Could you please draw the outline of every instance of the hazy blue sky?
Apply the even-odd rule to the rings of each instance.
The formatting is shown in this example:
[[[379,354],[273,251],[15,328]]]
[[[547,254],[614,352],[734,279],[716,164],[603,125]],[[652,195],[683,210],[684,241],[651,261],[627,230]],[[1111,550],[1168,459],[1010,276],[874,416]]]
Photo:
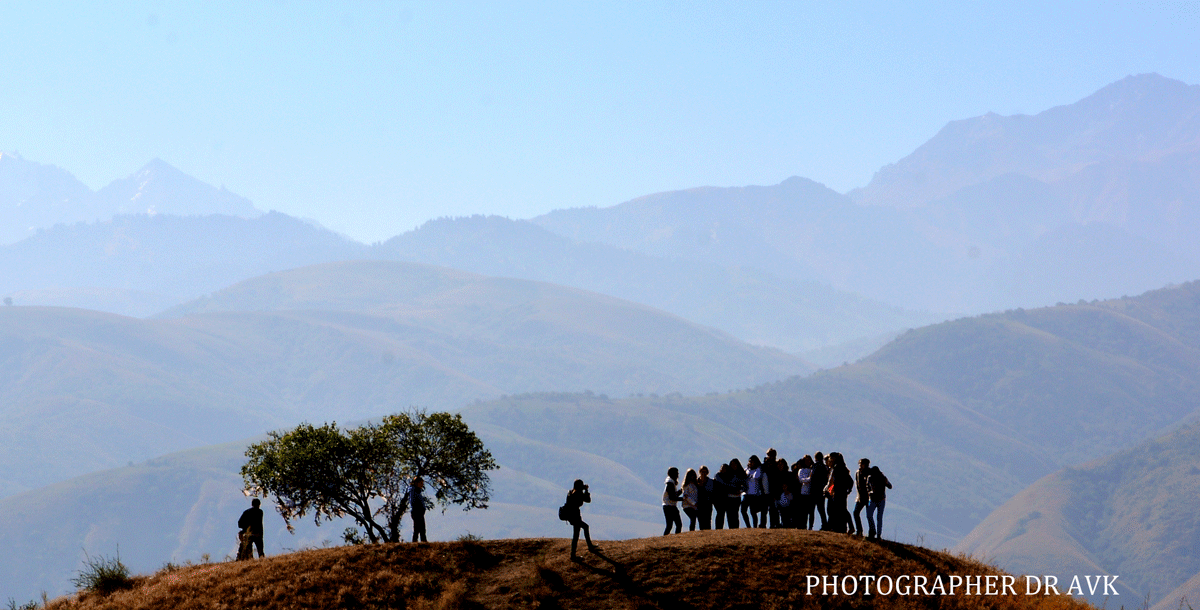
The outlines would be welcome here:
[[[309,217],[364,241],[382,240],[438,216],[491,212],[524,219],[560,207],[613,204],[651,192],[705,185],[774,184],[793,174],[808,177],[843,192],[866,183],[878,167],[901,158],[950,121],[986,113],[1033,113],[1078,99],[1128,74],[1155,72],[1190,83],[1200,83],[1200,10],[1195,2],[1077,3],[817,3],[797,1],[777,3],[637,2],[392,3],[142,2],[0,2],[0,149],[61,166],[95,189],[159,156],[187,173],[249,197],[258,207]]]

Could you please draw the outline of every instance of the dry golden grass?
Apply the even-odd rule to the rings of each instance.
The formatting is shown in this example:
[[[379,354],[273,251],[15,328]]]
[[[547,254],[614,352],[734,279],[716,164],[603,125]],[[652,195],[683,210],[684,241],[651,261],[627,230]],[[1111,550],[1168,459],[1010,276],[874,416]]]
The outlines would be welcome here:
[[[865,608],[889,608],[1086,610],[1087,605],[1062,596],[966,596],[920,596],[806,595],[806,575],[975,575],[1000,573],[987,565],[923,548],[820,532],[741,529],[690,533],[665,537],[600,543],[602,555],[584,554],[583,562],[570,562],[568,539],[538,539],[345,547],[299,552],[256,561],[188,566],[138,578],[133,588],[104,596],[86,593],[51,601],[47,609],[86,609],[381,608],[444,609],[481,608],[680,609]]]

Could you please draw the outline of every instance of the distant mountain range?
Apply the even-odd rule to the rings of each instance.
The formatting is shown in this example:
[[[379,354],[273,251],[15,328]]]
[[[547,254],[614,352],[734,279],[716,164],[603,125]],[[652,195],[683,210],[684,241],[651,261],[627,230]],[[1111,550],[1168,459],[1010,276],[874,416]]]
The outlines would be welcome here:
[[[116,180],[95,193],[68,172],[55,166],[28,161],[13,153],[0,153],[0,244],[14,243],[55,225],[106,220],[117,214],[147,214],[198,215],[223,214],[251,218],[262,214],[248,200],[221,188],[215,188],[185,174],[160,159],[154,159],[132,176]]]
[[[814,280],[910,309],[969,313],[1120,296],[1200,277],[1200,158],[1200,88],[1152,74],[1125,78],[1078,102],[1032,116],[1001,117],[993,115],[953,122],[911,155],[879,171],[870,184],[845,196],[799,177],[768,187],[702,188],[646,196],[613,207],[558,210],[535,219],[536,224],[573,239],[606,243],[655,255],[767,269],[788,278]]]
[[[647,535],[660,518],[655,503],[665,466],[713,465],[775,446],[788,459],[820,449],[873,458],[897,485],[888,510],[893,533],[994,556],[1010,566],[1037,565],[1037,554],[1077,568],[1127,574],[1127,591],[1168,602],[1178,593],[1200,590],[1200,568],[1172,542],[1194,538],[1196,528],[1170,504],[1192,491],[1191,428],[1174,429],[1200,412],[1200,270],[1200,88],[1151,74],[1115,82],[1081,101],[1032,116],[987,116],[953,122],[911,155],[880,171],[868,186],[844,195],[801,177],[770,186],[695,189],[651,195],[607,208],[559,210],[527,222],[485,217],[439,220],[371,247],[281,213],[260,214],[247,200],[188,177],[159,161],[94,193],[61,169],[0,154],[0,226],[13,242],[0,247],[0,294],[19,306],[0,306],[0,503],[6,584],[61,583],[80,547],[118,542],[145,563],[228,549],[227,512],[241,504],[234,470],[248,436],[299,421],[358,420],[415,406],[461,410],[502,461],[495,510],[446,523],[489,536],[550,535],[560,491],[577,476],[604,482],[594,511],[608,535]],[[137,509],[151,491],[161,498],[163,519],[146,528]],[[144,464],[121,466],[177,449],[236,441]],[[823,370],[777,349],[822,355]],[[40,552],[63,560],[43,569],[26,559]],[[936,324],[950,311],[984,315]],[[303,541],[338,536],[323,529]]]

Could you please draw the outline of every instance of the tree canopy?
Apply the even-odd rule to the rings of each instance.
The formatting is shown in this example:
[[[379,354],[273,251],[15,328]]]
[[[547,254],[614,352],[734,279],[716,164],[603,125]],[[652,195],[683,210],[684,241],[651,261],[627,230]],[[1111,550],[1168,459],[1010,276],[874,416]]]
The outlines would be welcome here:
[[[439,412],[431,414],[419,411],[386,416],[379,422],[341,431],[335,422],[316,427],[306,422],[287,432],[270,432],[266,441],[250,445],[245,454],[249,461],[240,469],[248,493],[263,497],[274,496],[276,506],[290,529],[292,520],[311,514],[316,522],[350,516],[364,529],[369,542],[398,542],[401,519],[408,508],[407,494],[414,478],[421,477],[443,511],[453,503],[465,509],[486,508],[490,495],[488,471],[498,467],[479,439],[463,421],[461,415]]]

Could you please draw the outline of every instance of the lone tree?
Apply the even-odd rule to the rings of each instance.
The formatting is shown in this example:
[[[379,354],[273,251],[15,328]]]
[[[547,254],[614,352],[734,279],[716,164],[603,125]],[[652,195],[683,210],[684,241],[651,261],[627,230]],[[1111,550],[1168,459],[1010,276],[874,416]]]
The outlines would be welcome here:
[[[291,532],[293,520],[312,513],[315,523],[349,515],[363,528],[370,542],[400,542],[399,529],[402,517],[408,510],[407,493],[414,477],[422,477],[443,511],[451,504],[462,505],[464,509],[487,508],[490,493],[488,471],[498,468],[491,455],[459,416],[443,412],[429,414],[420,411],[386,416],[378,423],[342,431],[334,422],[317,427],[305,423],[287,432],[270,432],[268,440],[251,445],[245,453],[249,461],[240,469],[247,492],[261,497],[274,496],[276,505]],[[358,536],[352,529],[346,533],[348,542]]]

